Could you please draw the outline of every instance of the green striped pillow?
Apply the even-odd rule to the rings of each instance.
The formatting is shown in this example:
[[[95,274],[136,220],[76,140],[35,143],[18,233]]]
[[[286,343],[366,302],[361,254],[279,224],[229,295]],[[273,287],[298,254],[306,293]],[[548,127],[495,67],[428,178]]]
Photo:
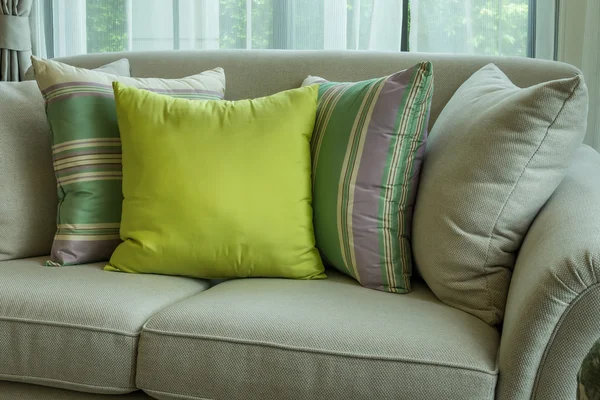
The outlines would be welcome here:
[[[409,292],[412,261],[410,238],[412,213],[425,146],[429,113],[433,89],[432,65],[427,61],[387,77],[354,83],[336,83],[312,76],[306,79],[302,85],[320,83],[317,117],[312,141],[313,173],[313,202],[316,242],[323,258],[329,265],[353,277],[366,287],[389,292],[404,293]]]
[[[46,113],[53,136],[53,157],[59,200],[57,219],[57,228],[48,265],[71,265],[108,260],[120,241],[119,231],[121,216],[122,194],[121,147],[112,82],[119,81],[127,85],[177,97],[192,99],[220,99],[224,98],[225,78],[223,70],[219,68],[181,79],[135,78],[123,77],[70,66],[56,61],[32,58],[36,80],[46,102]]]

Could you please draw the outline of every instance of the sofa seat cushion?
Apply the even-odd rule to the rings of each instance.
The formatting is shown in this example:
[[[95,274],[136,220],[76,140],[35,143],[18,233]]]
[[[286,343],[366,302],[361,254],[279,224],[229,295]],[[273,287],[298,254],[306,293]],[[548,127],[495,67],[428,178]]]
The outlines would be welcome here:
[[[165,276],[127,274],[102,271],[104,263],[54,268],[42,266],[47,257],[0,262],[0,380],[24,382],[94,393],[127,393],[135,390],[135,369],[138,339],[143,324],[156,312],[185,298],[202,291],[210,285],[207,281]]]
[[[251,279],[227,281],[164,310],[152,317],[145,325],[140,340],[136,385],[157,399],[373,399],[400,398],[493,399],[497,376],[496,355],[499,344],[499,332],[476,317],[442,304],[423,283],[416,281],[413,293],[400,295],[363,288],[351,278],[328,270],[329,279],[320,281],[303,281],[276,279]]]
[[[140,391],[120,395],[108,394],[85,393],[36,385],[14,382],[0,381],[0,400],[151,400],[152,398],[144,392]]]

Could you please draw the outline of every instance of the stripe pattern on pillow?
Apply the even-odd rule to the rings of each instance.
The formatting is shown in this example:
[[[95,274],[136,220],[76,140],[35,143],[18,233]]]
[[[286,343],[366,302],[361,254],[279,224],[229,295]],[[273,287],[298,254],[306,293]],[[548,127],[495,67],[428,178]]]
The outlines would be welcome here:
[[[57,230],[52,248],[51,259],[47,264],[53,266],[79,264],[92,261],[109,259],[113,251],[121,242],[119,233],[122,201],[121,187],[122,183],[121,146],[116,118],[111,112],[110,118],[94,118],[94,126],[77,135],[83,139],[67,140],[72,137],[67,130],[59,129],[54,136],[53,157],[59,196],[59,208]],[[54,126],[60,126],[64,113],[76,112],[81,108],[106,110],[115,108],[112,86],[89,82],[72,82],[74,83],[56,85],[42,92],[47,103],[48,118],[56,118]],[[199,100],[222,99],[221,95],[215,92],[199,89],[177,89],[169,90],[154,88],[145,88],[147,90],[175,97]],[[101,132],[106,137],[98,137],[97,132]],[[60,134],[66,132],[66,137]]]
[[[207,100],[224,99],[224,73],[220,68],[186,78],[169,80],[154,78],[145,79],[121,77],[73,67],[55,61],[34,59],[38,84],[46,103],[46,112],[53,136],[53,159],[59,202],[57,217],[57,230],[51,252],[49,266],[72,265],[108,260],[117,246],[121,243],[119,232],[122,206],[122,180],[121,147],[112,82],[117,80],[129,85],[165,95],[193,100]]]
[[[321,78],[309,77],[304,84],[320,83],[319,101],[311,151],[313,158],[313,204],[317,247],[328,264],[358,280],[363,286],[384,291],[402,293],[409,292],[412,261],[410,241],[411,222],[420,169],[424,152],[433,87],[432,66],[428,61],[404,71],[383,78],[354,83],[327,82]]]

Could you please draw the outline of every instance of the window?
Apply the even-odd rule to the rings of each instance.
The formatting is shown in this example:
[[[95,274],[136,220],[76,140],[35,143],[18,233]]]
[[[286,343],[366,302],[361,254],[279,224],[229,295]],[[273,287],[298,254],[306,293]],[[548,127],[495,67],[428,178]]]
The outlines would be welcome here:
[[[127,2],[124,0],[86,0],[86,52],[90,53],[123,51],[127,50],[129,46],[128,39],[128,19]]]
[[[529,28],[529,0],[500,1],[488,0],[456,1],[420,0],[412,2],[411,39],[413,50],[424,48],[428,51],[439,52],[446,52],[450,49],[457,53],[466,53],[500,55],[526,56],[530,53]]]
[[[62,56],[82,53],[131,50],[208,49],[333,49],[410,51],[463,53],[492,55],[554,57],[554,6],[552,1],[539,2],[534,0],[37,0],[46,3],[46,34],[53,39],[47,41],[48,56]]]

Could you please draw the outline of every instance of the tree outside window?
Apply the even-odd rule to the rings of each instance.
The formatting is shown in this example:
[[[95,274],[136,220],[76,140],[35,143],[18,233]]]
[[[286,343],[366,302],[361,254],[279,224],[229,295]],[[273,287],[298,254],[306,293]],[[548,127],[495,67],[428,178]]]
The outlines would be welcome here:
[[[409,3],[411,7],[411,49],[418,51],[466,53],[492,55],[528,56],[530,12],[528,0],[413,0]],[[219,19],[218,46],[223,49],[246,48],[261,49],[272,48],[323,49],[325,29],[324,0],[252,0],[250,14],[247,10],[248,0],[219,0]],[[86,0],[87,53],[133,50],[128,48],[128,0]],[[347,0],[346,40],[348,49],[369,49],[373,12],[377,0]]]
[[[109,52],[126,51],[128,40],[127,33],[127,0],[86,0],[86,26],[87,48],[88,53]]]

